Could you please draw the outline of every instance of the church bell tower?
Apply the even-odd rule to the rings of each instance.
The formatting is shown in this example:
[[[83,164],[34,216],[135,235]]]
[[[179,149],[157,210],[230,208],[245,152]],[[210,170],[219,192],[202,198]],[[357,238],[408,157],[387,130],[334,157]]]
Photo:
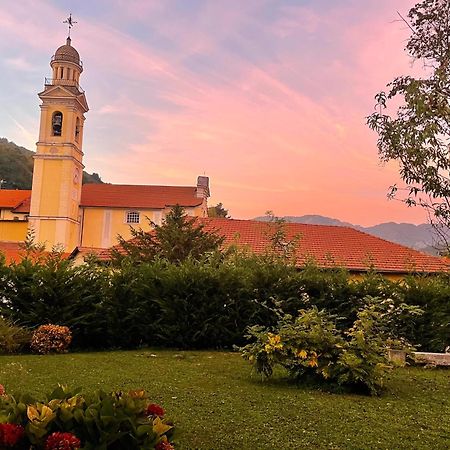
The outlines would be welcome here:
[[[29,223],[35,234],[36,243],[45,243],[47,250],[57,245],[63,247],[65,252],[70,252],[80,244],[80,202],[83,168],[82,153],[84,114],[89,110],[83,89],[78,84],[83,68],[78,51],[73,47],[69,36],[65,44],[58,48],[51,60],[52,78],[46,78],[44,90],[38,94],[42,102],[41,107],[39,138],[35,155]]]

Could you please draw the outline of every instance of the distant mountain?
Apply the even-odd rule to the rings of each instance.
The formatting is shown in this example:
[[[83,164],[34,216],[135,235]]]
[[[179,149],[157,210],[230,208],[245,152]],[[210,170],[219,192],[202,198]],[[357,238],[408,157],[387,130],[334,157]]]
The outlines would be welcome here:
[[[23,147],[18,146],[4,138],[0,138],[0,189],[31,189],[32,184],[33,164],[33,152]],[[103,183],[98,174],[94,173],[90,174],[83,172],[83,184],[90,183]]]
[[[393,222],[383,223],[369,227],[364,227],[346,222],[336,219],[319,215],[306,215],[302,216],[284,216],[283,219],[289,222],[323,225],[345,226],[357,229],[389,241],[395,242],[412,248],[432,254],[438,254],[438,250],[434,246],[434,234],[432,226],[428,224],[424,224],[416,225],[408,223],[397,223]],[[271,219],[267,216],[256,217],[255,220],[266,221]]]

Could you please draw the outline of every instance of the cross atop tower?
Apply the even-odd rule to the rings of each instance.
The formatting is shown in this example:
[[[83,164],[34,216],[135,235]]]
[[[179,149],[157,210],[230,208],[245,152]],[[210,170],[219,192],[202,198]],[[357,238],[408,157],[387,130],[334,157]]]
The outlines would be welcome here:
[[[77,22],[72,19],[72,17],[71,13],[70,13],[68,18],[64,21],[62,22],[68,24],[68,36],[70,39],[70,35],[71,29]]]

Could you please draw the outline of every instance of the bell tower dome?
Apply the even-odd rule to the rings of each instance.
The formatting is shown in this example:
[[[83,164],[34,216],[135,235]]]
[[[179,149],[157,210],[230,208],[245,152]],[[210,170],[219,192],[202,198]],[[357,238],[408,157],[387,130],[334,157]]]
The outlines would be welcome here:
[[[80,214],[79,207],[81,192],[83,166],[82,159],[83,127],[88,106],[84,92],[79,83],[83,67],[78,51],[71,44],[71,38],[68,37],[65,45],[60,46],[51,58],[52,78],[45,78],[44,90],[38,94],[41,101],[41,112],[39,138],[35,155],[29,223],[35,234],[36,242],[45,243],[47,248],[58,245],[70,253],[80,243]]]

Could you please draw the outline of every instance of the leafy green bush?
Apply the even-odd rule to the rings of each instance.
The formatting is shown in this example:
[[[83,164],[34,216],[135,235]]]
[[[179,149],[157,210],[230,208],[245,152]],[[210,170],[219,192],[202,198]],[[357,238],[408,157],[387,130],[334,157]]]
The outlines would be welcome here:
[[[397,340],[395,327],[396,319],[404,311],[420,314],[419,310],[404,305],[400,308],[395,308],[392,304],[377,298],[367,297],[364,300],[365,305],[357,314],[357,318],[350,329],[343,331],[336,328],[335,317],[324,310],[320,310],[315,306],[300,311],[296,317],[280,314],[280,320],[274,328],[255,326],[249,328],[247,337],[253,341],[240,349],[244,358],[250,361],[257,372],[270,377],[276,364],[284,367],[292,379],[299,380],[310,378],[318,380],[331,382],[376,394],[380,392],[385,374],[389,367],[386,353],[388,344],[394,343],[398,346],[409,347],[407,342]]]
[[[82,394],[78,391],[70,391],[60,386],[44,399],[36,399],[27,394],[14,396],[6,394],[0,395],[0,447],[24,448],[49,449],[73,449],[82,447],[84,449],[154,449],[169,450],[174,448],[170,443],[173,432],[173,424],[164,417],[164,411],[159,405],[151,404],[145,391],[118,392],[108,393],[100,391],[90,394]]]
[[[26,346],[30,343],[31,336],[31,332],[25,328],[19,326],[15,324],[11,321],[7,319],[0,317],[0,353],[15,353],[20,351]]]

